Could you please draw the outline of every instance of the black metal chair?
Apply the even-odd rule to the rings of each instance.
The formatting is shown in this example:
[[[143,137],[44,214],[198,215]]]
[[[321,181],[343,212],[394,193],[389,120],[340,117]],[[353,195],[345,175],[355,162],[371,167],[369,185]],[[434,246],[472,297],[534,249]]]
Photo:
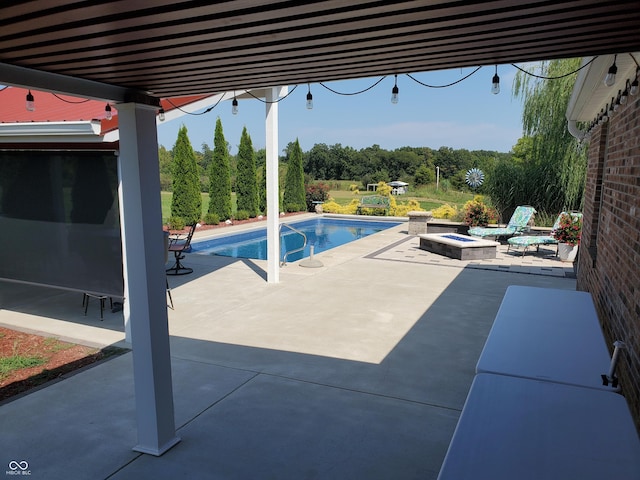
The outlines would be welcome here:
[[[174,234],[169,236],[169,242],[168,251],[174,253],[175,258],[175,262],[173,266],[166,270],[167,275],[182,275],[192,273],[193,269],[182,265],[180,261],[185,258],[184,252],[189,250],[191,241],[196,228],[196,224],[190,225],[186,234]]]

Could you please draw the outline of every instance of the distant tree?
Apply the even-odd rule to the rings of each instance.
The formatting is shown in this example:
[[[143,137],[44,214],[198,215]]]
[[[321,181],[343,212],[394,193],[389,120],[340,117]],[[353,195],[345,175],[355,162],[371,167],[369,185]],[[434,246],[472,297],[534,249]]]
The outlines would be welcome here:
[[[217,215],[220,220],[223,221],[231,218],[232,214],[231,189],[231,181],[229,157],[228,146],[224,137],[222,123],[219,117],[216,122],[214,138],[214,146],[213,155],[209,167],[209,190],[210,200],[208,209],[208,213]]]
[[[158,149],[159,162],[160,176],[161,190],[168,191],[172,190],[173,172],[173,163],[172,152],[166,149],[164,146],[160,145]]]
[[[256,217],[259,207],[258,188],[256,170],[255,154],[250,136],[245,126],[242,132],[237,158],[237,169],[236,190],[237,210],[244,210],[248,212],[250,217]]]
[[[416,169],[414,177],[414,181],[416,185],[426,185],[435,181],[435,174],[434,169],[427,166],[427,165],[423,164]]]
[[[295,142],[288,152],[288,165],[283,196],[283,204],[284,208],[287,212],[306,211],[306,196],[304,183],[303,160],[303,155],[297,138]]]
[[[198,168],[195,155],[187,134],[187,128],[183,124],[178,133],[178,137],[176,143],[173,148],[173,192],[171,210],[171,216],[182,218],[186,224],[191,224],[200,220],[201,214],[202,202],[199,185],[199,181]]]

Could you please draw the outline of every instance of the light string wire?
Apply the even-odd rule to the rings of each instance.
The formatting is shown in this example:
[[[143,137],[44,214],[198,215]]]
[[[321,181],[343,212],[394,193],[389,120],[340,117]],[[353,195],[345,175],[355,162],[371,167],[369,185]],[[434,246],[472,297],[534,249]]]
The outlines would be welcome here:
[[[510,65],[525,74],[543,80],[554,80],[561,79],[574,74],[587,67],[599,57],[595,55],[591,60],[572,72],[557,76],[543,76],[532,73],[517,65],[512,63]],[[439,85],[432,85],[421,81],[409,73],[403,74],[415,82],[427,88],[447,88],[462,82],[472,76],[480,70],[483,66],[478,66],[473,71],[457,80],[447,84]],[[345,96],[355,96],[366,92],[372,89],[388,77],[385,75],[378,79],[371,85],[361,90],[353,92],[341,92],[330,87],[322,82],[317,82],[320,86],[335,94]],[[216,103],[197,113],[187,111],[173,103],[170,98],[163,99],[174,108],[187,115],[199,116],[207,114],[217,107],[225,97],[223,94]],[[244,93],[266,104],[278,103],[287,98],[296,90],[299,85],[294,85],[286,95],[273,101],[267,101],[255,95],[250,90],[245,90]],[[60,100],[67,103],[78,104],[88,102],[90,99],[75,101],[65,99],[54,93],[50,93]],[[639,69],[640,65],[633,55],[629,54]],[[9,86],[1,86],[0,91],[5,90]]]
[[[514,64],[511,64],[513,67],[526,74],[539,79],[548,80],[553,80],[565,78],[578,72],[589,65],[599,57],[595,56],[588,62],[583,65],[577,69],[573,71],[562,75],[556,76],[547,77],[534,74]]]
[[[384,76],[375,82],[370,86],[362,90],[354,92],[340,92],[329,87],[320,81],[319,84],[320,85],[333,93],[340,95],[347,96],[351,96],[361,94],[366,92],[370,90],[376,86],[386,78],[386,76]]]
[[[417,79],[410,74],[404,74],[408,77],[417,83],[423,86],[430,88],[444,88],[452,86],[457,84],[465,80],[473,75],[480,70],[483,66],[478,66],[475,70],[463,77],[455,81],[448,84],[438,85],[433,85],[427,84]]]

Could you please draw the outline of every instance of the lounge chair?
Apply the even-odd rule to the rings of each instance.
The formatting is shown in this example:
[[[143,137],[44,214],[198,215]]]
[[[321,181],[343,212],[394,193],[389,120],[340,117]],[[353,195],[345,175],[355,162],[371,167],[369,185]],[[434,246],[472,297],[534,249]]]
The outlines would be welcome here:
[[[540,245],[557,245],[558,241],[551,235],[542,235],[538,236],[532,235],[526,235],[524,236],[518,236],[512,237],[507,240],[508,244],[507,253],[511,247],[523,247],[522,254],[523,257],[529,247],[536,246],[536,251],[539,251]],[[553,224],[552,230],[557,228],[563,215],[569,213],[573,218],[578,218],[583,215],[579,212],[561,212]],[[556,255],[557,257],[557,250]]]
[[[189,228],[186,234],[173,234],[169,236],[169,242],[168,251],[174,253],[175,258],[175,262],[173,266],[166,270],[167,275],[182,275],[192,273],[194,269],[183,266],[180,261],[185,257],[184,252],[189,250],[191,241],[197,224],[189,225]]]
[[[468,230],[469,235],[482,238],[486,237],[511,236],[519,234],[525,230],[536,212],[534,208],[530,206],[517,206],[506,227],[473,227]]]

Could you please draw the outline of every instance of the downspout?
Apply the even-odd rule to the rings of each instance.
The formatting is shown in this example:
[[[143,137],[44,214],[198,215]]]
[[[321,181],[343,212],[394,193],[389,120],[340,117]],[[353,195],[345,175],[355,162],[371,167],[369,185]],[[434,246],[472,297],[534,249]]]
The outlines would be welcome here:
[[[580,141],[582,141],[585,137],[585,132],[581,130],[577,127],[576,120],[572,120],[568,119],[567,127],[570,134],[574,137]]]

